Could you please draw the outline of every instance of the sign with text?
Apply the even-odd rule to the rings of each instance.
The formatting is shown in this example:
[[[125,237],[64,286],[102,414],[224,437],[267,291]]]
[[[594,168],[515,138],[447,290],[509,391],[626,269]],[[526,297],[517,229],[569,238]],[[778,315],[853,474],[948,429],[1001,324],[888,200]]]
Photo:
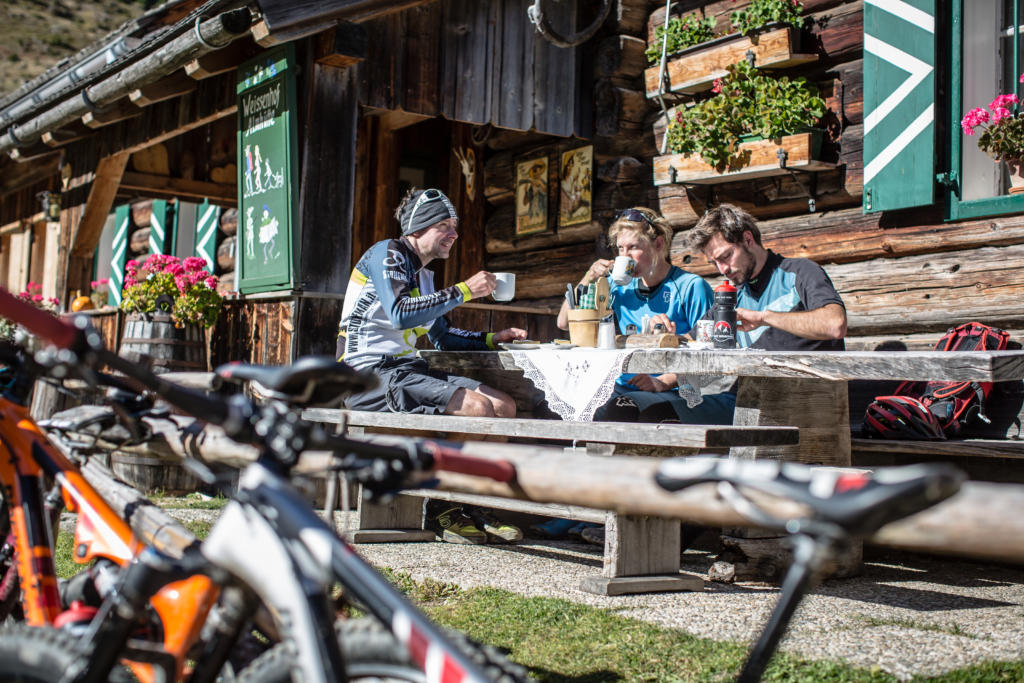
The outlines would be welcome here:
[[[238,289],[244,293],[291,289],[295,259],[293,235],[298,197],[297,185],[295,79],[296,64],[292,44],[270,50],[239,66],[237,87],[238,107],[238,192],[239,222],[237,235]]]

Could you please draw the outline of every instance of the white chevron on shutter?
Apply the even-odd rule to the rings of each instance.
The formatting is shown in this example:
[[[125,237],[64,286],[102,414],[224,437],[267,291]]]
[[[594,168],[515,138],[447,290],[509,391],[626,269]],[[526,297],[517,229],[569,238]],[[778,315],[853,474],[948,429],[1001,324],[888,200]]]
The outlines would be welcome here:
[[[149,246],[151,254],[164,254],[166,211],[164,210],[157,211],[157,207],[164,209],[163,203],[154,202],[153,208],[150,219],[150,225]]]
[[[865,134],[871,131],[891,113],[934,70],[933,66],[873,36],[864,34],[864,50],[908,73],[906,80],[872,111],[865,117],[864,124]],[[864,171],[864,183],[868,183],[919,134],[934,121],[934,105],[928,105],[915,120],[913,125],[897,137],[866,165]],[[885,4],[905,4],[894,0],[867,0],[868,4],[886,9]],[[920,27],[933,32],[933,25]]]
[[[112,243],[111,270],[109,288],[109,294],[114,306],[120,306],[124,284],[125,256],[128,244],[127,234],[128,232],[130,212],[120,207],[115,216],[120,219],[117,224]]]
[[[196,227],[196,254],[205,260],[209,271],[214,273],[214,260],[216,249],[216,238],[218,222],[221,208],[215,205],[205,204],[200,207],[201,212]]]

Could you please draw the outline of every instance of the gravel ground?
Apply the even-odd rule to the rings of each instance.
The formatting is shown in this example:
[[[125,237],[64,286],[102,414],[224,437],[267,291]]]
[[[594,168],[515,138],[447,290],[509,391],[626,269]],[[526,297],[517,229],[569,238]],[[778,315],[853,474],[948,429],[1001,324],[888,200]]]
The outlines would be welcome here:
[[[859,577],[825,582],[803,600],[780,649],[808,658],[842,659],[860,667],[880,669],[904,680],[915,675],[934,675],[988,660],[1016,660],[1024,658],[1024,573],[1021,568],[867,548],[863,574]],[[492,586],[529,596],[555,597],[613,610],[618,613],[713,639],[751,641],[757,634],[779,594],[775,586],[749,583],[733,584],[707,583],[703,592],[649,594],[613,597],[598,596],[579,590],[581,579],[602,569],[601,549],[585,543],[528,540],[512,546],[466,546],[442,543],[364,544],[356,547],[370,563],[406,572],[419,581],[428,578],[465,587]],[[710,548],[700,544],[682,554],[681,569],[706,578],[712,559]],[[203,510],[169,510],[178,518],[209,518],[217,513]],[[348,520],[338,513],[339,528]],[[707,533],[701,541],[714,540]]]

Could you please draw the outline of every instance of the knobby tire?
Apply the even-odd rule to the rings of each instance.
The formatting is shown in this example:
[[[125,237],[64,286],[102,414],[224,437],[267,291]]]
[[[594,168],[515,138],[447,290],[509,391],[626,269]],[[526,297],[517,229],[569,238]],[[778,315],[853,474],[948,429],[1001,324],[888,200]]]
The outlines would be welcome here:
[[[424,683],[424,673],[412,663],[405,648],[396,641],[391,633],[374,620],[368,618],[341,621],[336,626],[336,633],[343,655],[350,681],[406,681],[410,683]],[[488,680],[500,683],[524,683],[530,680],[524,668],[510,661],[494,648],[477,644],[457,632],[447,633],[460,649],[488,674]],[[288,683],[292,680],[291,663],[294,659],[287,644],[282,642],[265,653],[242,672],[237,683]]]

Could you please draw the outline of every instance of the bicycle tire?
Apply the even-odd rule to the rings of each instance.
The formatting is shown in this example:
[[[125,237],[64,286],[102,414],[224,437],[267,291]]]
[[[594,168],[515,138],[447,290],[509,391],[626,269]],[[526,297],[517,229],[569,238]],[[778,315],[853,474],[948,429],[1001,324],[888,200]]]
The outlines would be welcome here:
[[[338,622],[335,630],[346,664],[349,681],[406,681],[410,683],[422,683],[426,680],[423,672],[411,662],[405,648],[396,641],[390,632],[373,619],[362,618]],[[494,648],[477,644],[458,632],[449,632],[452,640],[488,674],[488,679],[500,683],[525,683],[530,681],[525,669],[513,663]],[[281,643],[262,655],[240,674],[237,683],[287,683],[291,681],[291,662],[294,658],[285,644]]]
[[[48,627],[29,627],[23,624],[14,624],[0,628],[0,683],[58,683],[75,662],[81,661],[83,653],[76,648],[77,639],[71,633]],[[114,670],[109,679],[113,683],[125,683],[136,680],[125,670]]]

